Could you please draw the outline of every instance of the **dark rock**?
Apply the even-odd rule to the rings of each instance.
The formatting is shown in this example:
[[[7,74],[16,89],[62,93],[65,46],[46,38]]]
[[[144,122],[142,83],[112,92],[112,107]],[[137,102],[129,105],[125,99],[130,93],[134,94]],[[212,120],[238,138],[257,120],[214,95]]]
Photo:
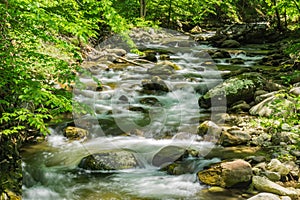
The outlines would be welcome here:
[[[240,101],[238,102],[233,104],[229,110],[230,111],[235,112],[233,113],[237,113],[248,112],[250,108],[250,105],[248,104],[244,101]]]
[[[156,53],[154,52],[145,52],[146,55],[143,57],[141,58],[152,62],[157,62],[157,60]]]
[[[233,64],[237,65],[240,64],[244,64],[244,60],[241,58],[234,58],[230,60],[230,63]]]
[[[142,84],[143,92],[148,93],[163,92],[169,92],[169,89],[165,82],[159,77],[157,76],[155,76],[150,79],[144,80],[143,79]]]
[[[238,41],[234,40],[224,40],[226,41],[222,42],[221,47],[226,48],[235,48],[240,47],[240,43]]]
[[[213,53],[211,57],[214,59],[215,59],[230,58],[231,58],[231,57],[230,53],[224,50],[218,50],[214,53]]]

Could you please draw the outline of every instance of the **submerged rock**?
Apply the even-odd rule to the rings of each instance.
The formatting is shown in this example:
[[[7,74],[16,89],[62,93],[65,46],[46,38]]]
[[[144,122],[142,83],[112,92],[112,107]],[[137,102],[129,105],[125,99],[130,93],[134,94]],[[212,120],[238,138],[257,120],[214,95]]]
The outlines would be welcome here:
[[[209,169],[198,172],[198,177],[200,181],[206,184],[214,186],[220,186],[225,188],[241,186],[247,185],[250,183],[252,176],[252,170],[251,165],[247,162],[243,160],[239,159],[231,162],[225,162],[217,164],[213,166]]]
[[[90,155],[83,158],[80,162],[78,166],[80,168],[88,170],[118,170],[135,168],[139,166],[139,165],[133,153],[124,150],[122,151],[116,151],[99,153]]]

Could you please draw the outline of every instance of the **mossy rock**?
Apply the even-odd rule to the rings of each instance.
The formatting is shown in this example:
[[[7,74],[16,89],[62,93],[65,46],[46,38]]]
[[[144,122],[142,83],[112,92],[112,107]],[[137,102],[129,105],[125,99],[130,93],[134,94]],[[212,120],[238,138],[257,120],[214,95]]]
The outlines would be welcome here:
[[[139,166],[139,165],[133,153],[132,152],[124,151],[113,151],[111,152],[106,152],[94,154],[84,157],[80,162],[78,166],[80,168],[90,170],[119,170],[135,168]]]
[[[243,74],[229,78],[215,87],[209,90],[206,94],[199,98],[198,104],[199,102],[200,107],[204,108],[208,108],[212,106],[226,105],[229,106],[241,100],[243,100],[248,103],[254,100],[254,94],[257,89],[261,88],[265,85],[266,81],[259,73],[245,73]]]
[[[236,187],[244,185],[248,185],[250,183],[252,176],[252,170],[251,165],[247,162],[243,160],[239,159],[231,162],[224,162],[217,164],[213,165],[211,168],[199,172],[198,175],[199,180],[204,183],[213,186],[220,186],[224,188]]]

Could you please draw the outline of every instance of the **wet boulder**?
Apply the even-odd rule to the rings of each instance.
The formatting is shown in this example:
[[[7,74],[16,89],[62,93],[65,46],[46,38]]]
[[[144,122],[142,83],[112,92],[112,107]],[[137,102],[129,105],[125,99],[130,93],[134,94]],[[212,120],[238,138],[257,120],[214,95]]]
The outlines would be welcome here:
[[[88,131],[84,129],[76,127],[70,126],[69,126],[64,129],[64,136],[68,138],[69,139],[74,140],[78,140],[86,138],[88,134]]]
[[[169,92],[169,89],[167,85],[160,77],[156,76],[155,76],[150,79],[148,79],[142,80],[142,88],[143,88],[142,92],[149,94],[153,94],[157,92]]]
[[[241,65],[245,63],[245,61],[241,58],[234,58],[230,60],[230,63],[236,65],[242,64]]]
[[[212,53],[211,54],[211,58],[215,59],[230,58],[231,58],[231,57],[230,53],[224,50],[217,50],[216,52]]]
[[[168,61],[162,61],[157,63],[152,67],[147,70],[148,73],[152,75],[160,76],[161,77],[168,76],[174,74],[176,70],[180,70],[181,68],[180,66],[172,62]]]
[[[239,42],[235,40],[229,39],[230,40],[226,40],[222,42],[221,47],[226,48],[237,48],[241,46]]]
[[[255,91],[265,85],[266,81],[259,73],[245,73],[228,79],[211,89],[204,95],[200,97],[198,102],[200,107],[205,108],[209,108],[212,106],[226,105],[230,107],[233,104],[237,102],[242,100],[248,103],[254,101],[254,95]]]
[[[152,165],[159,167],[166,167],[166,166],[171,164],[176,161],[180,160],[185,156],[187,156],[187,152],[186,149],[181,147],[170,145],[171,146],[166,146],[159,150],[154,156],[152,160]]]
[[[239,159],[229,162],[224,162],[217,164],[214,165],[210,168],[209,169],[198,172],[198,177],[201,182],[208,185],[215,186],[220,186],[224,188],[239,187],[247,185],[249,185],[251,181],[252,175],[252,169],[250,164],[243,160]]]
[[[203,170],[204,168],[216,163],[220,162],[220,159],[216,158],[215,158],[208,160],[201,159],[197,158],[192,159],[190,158],[179,161],[177,161],[161,169],[171,175],[178,175],[192,173],[198,172],[199,170]]]
[[[139,167],[139,166],[138,162],[133,153],[128,151],[122,150],[119,151],[103,152],[102,153],[92,154],[85,157],[81,160],[78,166],[80,168],[88,170],[119,170],[135,168]]]

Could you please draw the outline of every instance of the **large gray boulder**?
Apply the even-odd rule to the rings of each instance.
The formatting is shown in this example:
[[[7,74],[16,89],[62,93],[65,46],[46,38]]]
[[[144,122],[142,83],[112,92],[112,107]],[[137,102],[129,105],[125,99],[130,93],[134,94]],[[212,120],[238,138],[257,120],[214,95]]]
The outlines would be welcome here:
[[[257,89],[261,88],[265,85],[266,81],[259,73],[245,73],[243,74],[229,78],[215,87],[209,90],[206,94],[199,98],[198,104],[199,102],[200,107],[205,108],[209,108],[212,106],[225,105],[230,106],[235,103],[242,100],[248,103],[254,101],[254,94]]]
[[[83,158],[80,162],[78,166],[80,168],[90,170],[119,170],[135,168],[139,166],[139,165],[133,153],[128,151],[122,150],[118,151],[104,152],[90,155]]]
[[[239,159],[231,162],[225,162],[217,164],[206,170],[205,170],[198,172],[198,176],[199,180],[205,184],[213,186],[220,186],[225,188],[236,187],[243,185],[246,185],[250,183],[252,176],[252,169],[250,164],[243,160]]]

